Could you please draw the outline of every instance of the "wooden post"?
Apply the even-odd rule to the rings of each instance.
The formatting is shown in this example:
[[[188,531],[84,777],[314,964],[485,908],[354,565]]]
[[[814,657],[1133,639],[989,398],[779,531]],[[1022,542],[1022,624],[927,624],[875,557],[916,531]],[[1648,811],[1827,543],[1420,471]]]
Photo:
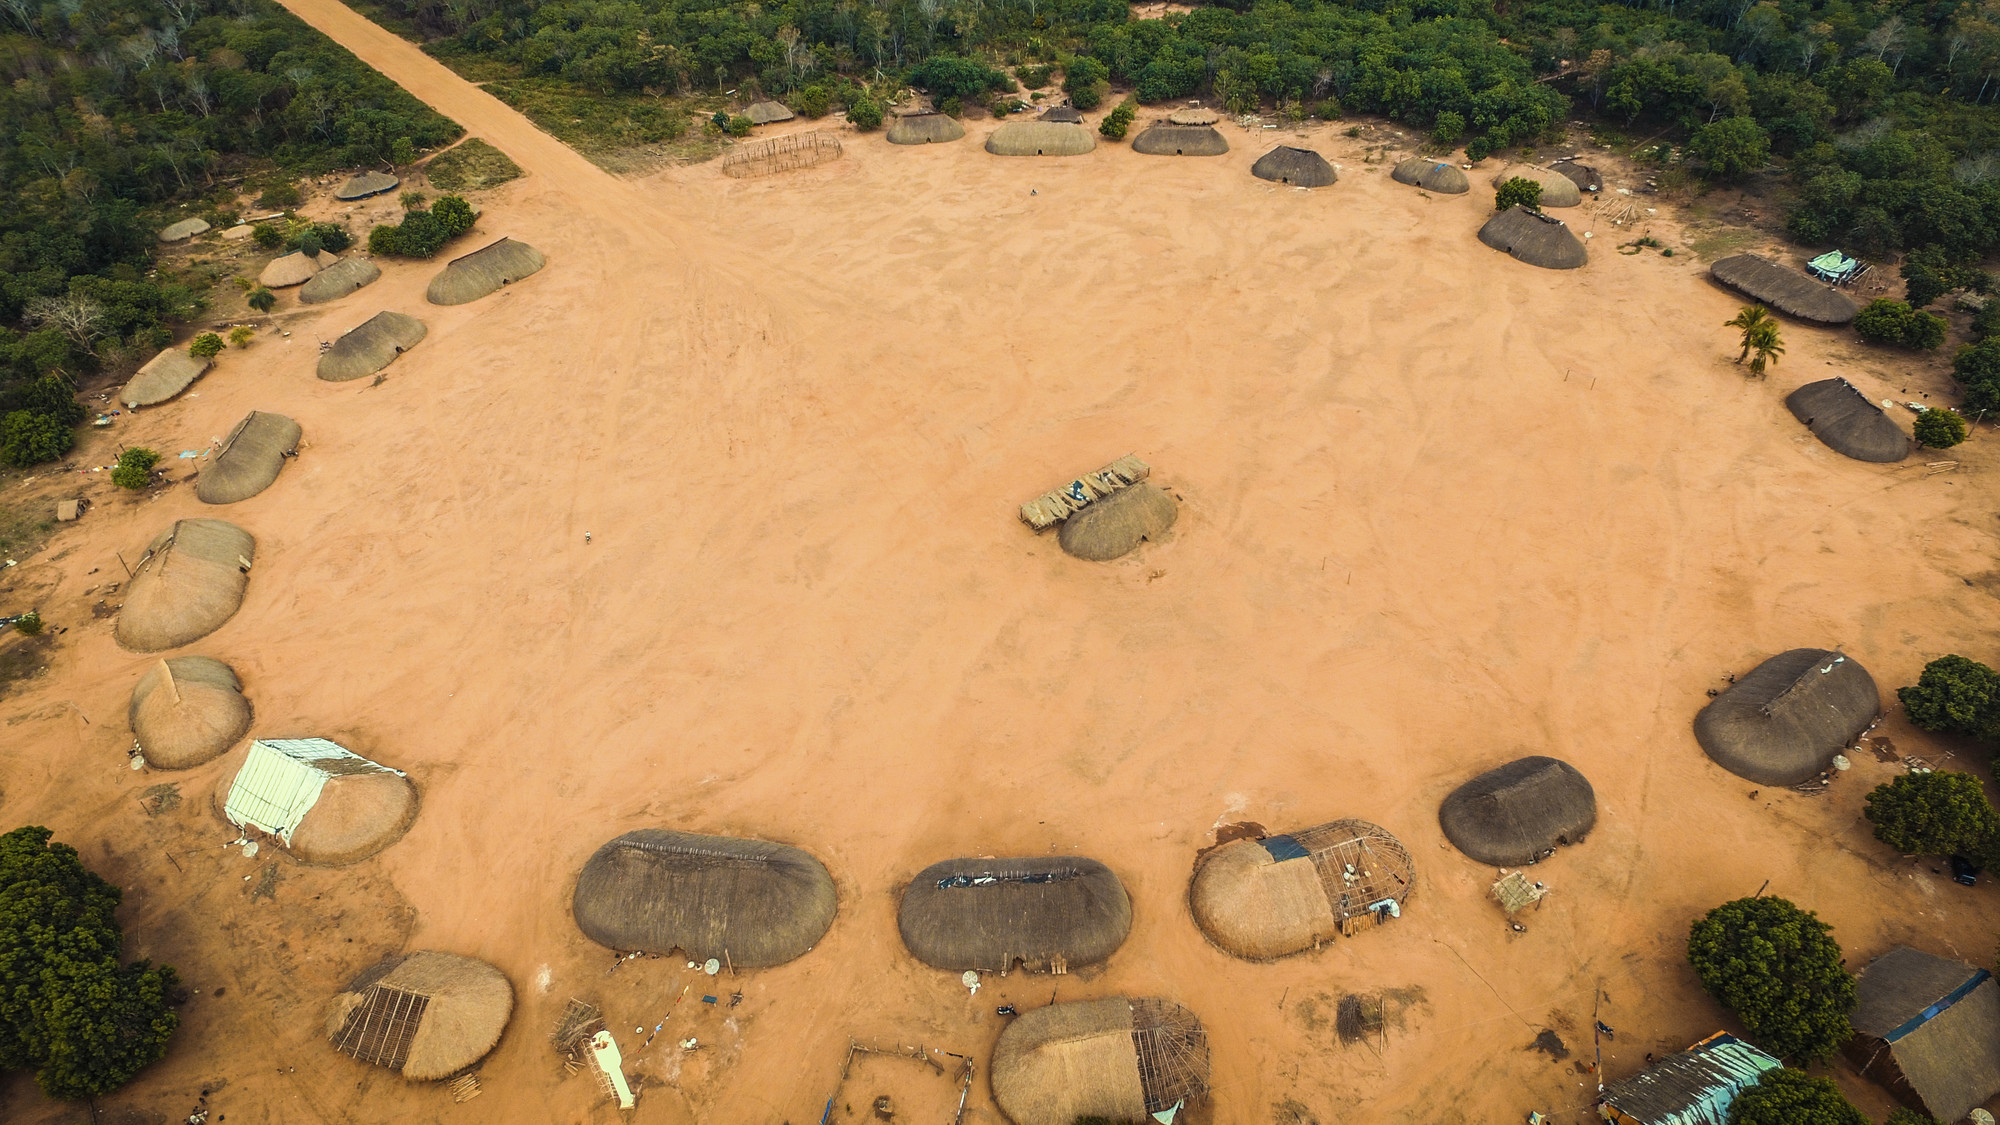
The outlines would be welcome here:
[[[128,582],[132,579],[133,575],[128,563],[127,565],[122,557],[122,553],[118,552],[114,552],[128,576]]]

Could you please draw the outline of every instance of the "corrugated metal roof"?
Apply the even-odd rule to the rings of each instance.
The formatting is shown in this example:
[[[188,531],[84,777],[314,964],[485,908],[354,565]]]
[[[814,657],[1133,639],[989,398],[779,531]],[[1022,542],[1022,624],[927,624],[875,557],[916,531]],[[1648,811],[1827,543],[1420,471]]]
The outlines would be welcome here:
[[[328,777],[380,772],[402,774],[357,755],[329,740],[320,738],[255,740],[225,800],[225,816],[240,828],[253,827],[276,836],[289,847],[292,833],[318,800]]]
[[[1599,1102],[1644,1125],[1727,1125],[1730,1107],[1739,1091],[1756,1084],[1764,1072],[1782,1066],[1777,1059],[1729,1034],[1716,1034],[1686,1051],[1670,1056],[1632,1078],[1608,1087]]]

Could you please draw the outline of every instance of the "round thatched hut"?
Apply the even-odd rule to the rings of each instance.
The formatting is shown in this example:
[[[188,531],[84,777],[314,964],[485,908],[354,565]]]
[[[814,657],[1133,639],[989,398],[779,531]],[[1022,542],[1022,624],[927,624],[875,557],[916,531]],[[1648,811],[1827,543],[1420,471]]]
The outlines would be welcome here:
[[[1579,205],[1582,200],[1581,192],[1577,184],[1560,172],[1528,164],[1512,164],[1503,169],[1493,180],[1495,188],[1515,178],[1527,179],[1542,186],[1540,205],[1544,207],[1570,207]]]
[[[1078,110],[1070,106],[1055,106],[1044,110],[1036,119],[1040,121],[1073,124],[1082,124],[1084,120],[1083,114]]]
[[[1251,960],[1269,960],[1317,947],[1339,935],[1354,935],[1362,927],[1400,916],[1401,905],[1414,888],[1414,865],[1405,847],[1384,829],[1365,821],[1347,818],[1288,834],[1230,841],[1205,853],[1197,863],[1190,889],[1190,905],[1198,925],[1213,944],[1231,954]]]
[[[794,120],[795,115],[789,108],[774,100],[764,100],[751,104],[744,113],[755,126]]]
[[[230,666],[211,657],[190,655],[159,660],[136,682],[128,708],[128,721],[139,751],[149,765],[164,769],[189,769],[219,757],[247,733],[252,719],[251,705],[241,692],[239,681]]]
[[[1834,756],[1872,726],[1882,711],[1876,681],[1858,662],[1836,651],[1802,648],[1778,654],[1740,678],[1699,712],[1693,724],[1696,739],[1712,760],[1734,774],[1762,785],[1798,785],[1826,769]]]
[[[1118,877],[1099,861],[1077,857],[1036,857],[1012,859],[956,859],[934,864],[917,875],[903,892],[897,918],[905,946],[923,963],[945,970],[1009,971],[1017,962],[1027,971],[1065,970],[1103,962],[1124,942],[1132,922],[1130,898]]]
[[[897,116],[886,131],[886,138],[891,144],[912,145],[955,141],[966,136],[962,125],[948,115],[936,112],[928,112]]]
[[[383,311],[344,334],[318,359],[317,377],[326,381],[347,381],[371,375],[386,368],[401,354],[422,341],[427,334],[427,327],[419,320],[403,313]]]
[[[184,241],[211,229],[211,224],[197,216],[178,221],[163,228],[157,232],[157,239],[164,244]]]
[[[767,968],[789,962],[809,951],[830,927],[837,909],[836,889],[822,863],[797,847],[758,840],[642,828],[622,835],[602,846],[583,867],[574,895],[573,912],[579,928],[592,940],[613,949],[665,953],[677,948],[692,959],[717,958],[737,968]]]
[[[267,288],[272,289],[301,285],[310,280],[323,268],[320,259],[306,255],[301,251],[294,251],[273,259],[259,275],[259,283]]]
[[[1094,150],[1096,143],[1094,135],[1082,125],[1049,121],[1006,122],[988,136],[984,146],[989,153],[1005,156],[1069,156],[1085,154]]]
[[[1202,126],[1213,125],[1219,122],[1221,118],[1219,113],[1212,109],[1195,107],[1173,110],[1166,119],[1171,124],[1187,126]]]
[[[196,484],[196,495],[203,503],[220,504],[232,503],[257,495],[275,481],[287,457],[295,453],[302,435],[302,428],[288,416],[252,410],[231,432],[211,464],[199,474]]]
[[[469,303],[536,272],[545,265],[545,257],[531,245],[508,238],[502,239],[452,261],[429,284],[425,295],[431,304],[452,305]]]
[[[1494,216],[1479,230],[1479,240],[1493,249],[1500,250],[1525,263],[1549,269],[1575,269],[1587,264],[1587,251],[1582,241],[1560,220],[1517,204]]]
[[[1145,542],[1157,539],[1173,526],[1178,517],[1178,507],[1171,495],[1147,482],[1141,481],[1093,502],[1064,521],[1058,533],[1059,542],[1063,550],[1074,557],[1091,561],[1107,561],[1121,557]]]
[[[1857,312],[1856,302],[1828,284],[1754,254],[1740,254],[1717,260],[1711,267],[1711,277],[1720,284],[1790,316],[1816,324],[1837,325],[1851,323]]]
[[[1462,170],[1454,165],[1422,158],[1412,158],[1400,162],[1392,169],[1391,177],[1398,182],[1443,194],[1462,194],[1469,191],[1469,181]]]
[[[253,831],[270,837],[298,862],[321,866],[344,866],[370,857],[401,839],[418,814],[419,796],[406,774],[364,758],[322,737],[296,739],[259,739],[227,756],[212,799],[219,815],[248,835]]]
[[[1229,152],[1228,141],[1211,125],[1182,125],[1169,122],[1155,122],[1139,133],[1131,143],[1132,150],[1142,154],[1180,156],[1214,156]]]
[[[136,652],[155,652],[188,644],[218,629],[240,608],[255,550],[255,539],[240,527],[219,519],[182,519],[153,540],[135,566],[113,629],[119,645]]]
[[[1595,792],[1586,778],[1571,765],[1551,757],[1533,756],[1513,761],[1469,780],[1446,797],[1439,810],[1440,824],[1447,839],[1468,857],[1496,867],[1531,864],[1553,853],[1557,847],[1581,843],[1596,821]]]
[[[1134,1123],[1205,1099],[1209,1091],[1210,1060],[1206,1031],[1192,1012],[1177,1003],[1161,999],[1114,997],[1092,1001],[1056,1003],[1024,1012],[1002,1030],[994,1049],[990,1075],[994,1100],[1014,1125],[1071,1125],[1086,1118]]]
[[[1827,446],[1848,457],[1873,463],[1893,463],[1902,461],[1910,451],[1911,441],[1882,410],[1842,377],[1807,383],[1787,397],[1786,404],[1791,413]]]
[[[379,171],[368,171],[352,177],[334,192],[336,199],[342,201],[354,201],[394,191],[401,183],[396,176]]]
[[[161,352],[137,371],[120,392],[119,399],[126,407],[134,409],[167,401],[180,393],[207,369],[211,360],[191,356],[187,351],[170,348]]]
[[[379,279],[381,271],[373,262],[359,258],[345,258],[315,275],[301,287],[298,298],[302,304],[324,303],[342,298]]]
[[[1281,145],[1258,159],[1253,165],[1251,171],[1257,178],[1288,185],[1304,187],[1329,186],[1337,181],[1337,174],[1329,162],[1315,150]]]
[[[360,974],[330,1002],[324,1030],[336,1049],[359,1060],[396,1070],[412,1081],[445,1079],[477,1063],[497,1044],[511,1016],[514,1000],[511,984],[497,968],[479,959],[435,951],[419,951],[388,958]]]

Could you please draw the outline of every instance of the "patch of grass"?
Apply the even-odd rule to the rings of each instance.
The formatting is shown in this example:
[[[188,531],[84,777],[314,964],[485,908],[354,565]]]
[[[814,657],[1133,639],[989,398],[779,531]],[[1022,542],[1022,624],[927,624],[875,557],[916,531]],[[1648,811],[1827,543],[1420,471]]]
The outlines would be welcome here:
[[[176,783],[166,783],[153,786],[145,790],[140,802],[150,817],[174,810],[182,804],[183,800]]]
[[[520,177],[523,171],[506,154],[475,136],[435,157],[424,168],[430,183],[441,189],[452,192],[487,189]]]
[[[39,550],[55,527],[52,501],[31,500],[25,503],[12,501],[0,504],[0,562],[7,558],[23,559]],[[10,484],[23,474],[10,472],[0,476],[0,484]]]
[[[597,95],[556,79],[520,78],[488,83],[487,90],[531,119],[535,124],[610,172],[625,173],[669,163],[692,163],[715,157],[724,147],[718,139],[708,137],[694,124],[727,104],[717,97],[656,98],[645,95]]]
[[[15,682],[29,678],[44,666],[55,638],[47,633],[32,637],[20,636],[8,630],[0,633],[0,697],[4,697]]]
[[[283,878],[276,863],[271,863],[264,868],[250,893],[251,901],[263,899],[275,900],[276,888]]]
[[[1736,253],[1760,239],[1756,231],[1746,229],[1726,227],[1718,227],[1705,230],[1692,239],[1689,247],[1697,257],[1707,260]]]

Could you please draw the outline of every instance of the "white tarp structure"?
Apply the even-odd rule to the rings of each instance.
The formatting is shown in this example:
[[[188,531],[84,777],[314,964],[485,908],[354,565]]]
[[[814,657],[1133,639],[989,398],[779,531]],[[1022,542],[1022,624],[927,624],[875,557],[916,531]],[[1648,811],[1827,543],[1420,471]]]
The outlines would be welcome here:
[[[591,1056],[600,1073],[600,1081],[614,1098],[621,1109],[634,1108],[634,1097],[627,1080],[622,1071],[622,1056],[610,1032],[606,1030],[599,1030],[591,1041]]]
[[[292,834],[318,801],[328,777],[370,773],[402,773],[356,755],[332,741],[320,738],[255,740],[231,787],[223,809],[228,820],[240,828],[255,828],[278,837],[289,848]]]

